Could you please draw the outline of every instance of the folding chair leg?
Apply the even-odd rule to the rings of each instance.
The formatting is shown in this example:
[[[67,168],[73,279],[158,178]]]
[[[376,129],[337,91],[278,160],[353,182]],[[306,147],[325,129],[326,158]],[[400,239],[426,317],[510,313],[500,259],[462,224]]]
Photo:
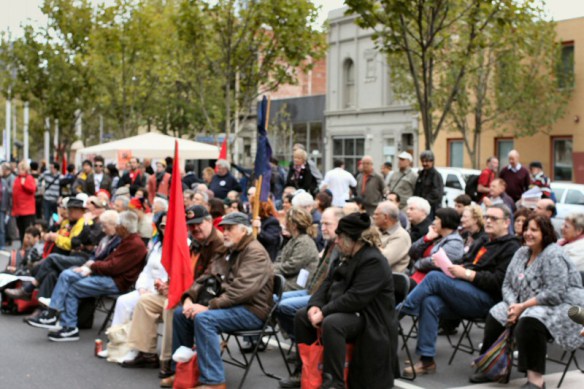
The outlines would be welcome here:
[[[409,348],[407,344],[407,340],[403,332],[403,328],[401,327],[401,323],[398,322],[398,327],[399,335],[401,336],[403,344],[402,349],[405,349],[406,353],[407,359],[412,367],[414,366],[414,362],[411,355]],[[416,373],[414,369],[412,369],[413,371],[413,376],[409,378],[407,377],[400,377],[402,378],[410,381],[414,381],[416,378]]]
[[[557,388],[560,388],[561,385],[570,366],[572,362],[572,360],[575,360],[575,354],[576,350],[575,350],[570,353],[570,356],[565,366],[565,368],[562,375],[560,380],[557,386]],[[562,358],[563,360],[563,355]]]
[[[117,301],[117,299],[114,299],[112,304],[110,308],[107,312],[106,318],[104,320],[97,334],[99,336],[106,328],[110,322],[112,316],[114,312]]]
[[[463,332],[460,337],[457,343],[449,360],[449,364],[450,366],[457,352],[461,349],[461,345],[464,338],[466,337],[467,339],[470,343],[470,353],[474,352],[474,346],[470,338],[470,331],[472,328],[473,322],[469,320],[470,321],[464,321],[463,319],[462,323],[463,327]]]

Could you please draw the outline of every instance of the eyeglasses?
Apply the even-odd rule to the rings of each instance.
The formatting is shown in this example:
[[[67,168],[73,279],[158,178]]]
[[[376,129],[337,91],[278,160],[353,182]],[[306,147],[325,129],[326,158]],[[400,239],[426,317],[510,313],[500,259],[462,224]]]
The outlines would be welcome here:
[[[490,215],[485,215],[484,218],[487,221],[497,221],[506,219],[506,217],[498,217]]]

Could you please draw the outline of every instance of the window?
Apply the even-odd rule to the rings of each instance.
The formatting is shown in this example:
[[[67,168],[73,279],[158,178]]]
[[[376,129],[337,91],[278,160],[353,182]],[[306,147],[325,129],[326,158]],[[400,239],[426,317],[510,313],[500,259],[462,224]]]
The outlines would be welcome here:
[[[340,159],[344,161],[346,170],[351,173],[356,173],[357,169],[357,162],[363,157],[365,142],[364,138],[335,138],[333,140],[333,152],[332,159]]]
[[[565,189],[563,188],[552,188],[552,190],[555,196],[558,203],[562,203],[563,193],[564,195]]]
[[[353,61],[350,59],[346,59],[343,68],[343,106],[345,108],[355,108],[355,69]]]
[[[497,138],[495,140],[495,153],[498,159],[501,167],[502,167],[507,165],[508,155],[509,152],[514,149],[514,143],[513,139]]]
[[[463,141],[461,140],[452,140],[448,139],[448,166],[452,167],[456,167],[463,168],[463,156],[464,158]]]
[[[566,204],[579,205],[584,205],[584,194],[579,190],[572,190],[572,189],[567,191],[566,199],[565,202]]]
[[[573,40],[568,42],[563,42],[561,50],[561,60],[558,66],[559,66],[557,75],[558,83],[559,88],[574,87],[574,44]]]
[[[573,177],[572,141],[572,137],[552,137],[552,174],[551,179],[555,181],[572,181]]]
[[[446,178],[446,181],[445,186],[451,188],[462,190],[462,186],[457,176],[453,174],[448,174]]]

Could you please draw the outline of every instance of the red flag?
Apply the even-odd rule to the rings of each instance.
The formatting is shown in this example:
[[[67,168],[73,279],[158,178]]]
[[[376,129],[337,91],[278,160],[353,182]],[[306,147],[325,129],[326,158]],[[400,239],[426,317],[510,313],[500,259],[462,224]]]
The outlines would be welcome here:
[[[67,173],[67,161],[65,153],[63,152],[62,160],[62,164],[61,169],[63,175],[66,175]]]
[[[190,251],[187,242],[187,229],[185,219],[185,214],[182,187],[182,182],[180,178],[178,141],[175,141],[175,149],[171,187],[169,195],[169,204],[166,227],[164,237],[162,256],[162,264],[166,270],[169,277],[168,304],[167,309],[172,309],[180,302],[182,294],[189,289],[193,282],[194,277],[190,257]]]
[[[227,136],[225,136],[224,140],[222,143],[222,144],[219,155],[218,160],[227,160]],[[217,173],[217,165],[215,168],[215,172]]]

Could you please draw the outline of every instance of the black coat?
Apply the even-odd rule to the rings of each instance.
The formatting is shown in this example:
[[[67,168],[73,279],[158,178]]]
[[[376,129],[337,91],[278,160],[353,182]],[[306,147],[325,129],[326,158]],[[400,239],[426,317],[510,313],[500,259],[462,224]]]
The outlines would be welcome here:
[[[395,311],[395,303],[394,288],[391,269],[386,259],[376,247],[365,246],[351,258],[345,261],[335,260],[332,264],[327,278],[310,299],[307,307],[316,306],[321,308],[324,317],[336,313],[359,313],[365,320],[364,330],[356,339],[349,371],[349,387],[353,389],[386,389],[394,386],[394,378],[400,376],[397,355],[397,319]]]
[[[275,217],[271,216],[262,220],[261,221],[261,227],[260,232],[257,238],[258,240],[264,247],[270,256],[271,261],[274,262],[278,254],[282,239],[281,238],[281,234],[282,230],[279,221]]]
[[[308,163],[305,163],[304,167],[301,170],[297,179],[295,173],[293,162],[289,168],[286,182],[286,186],[291,186],[297,189],[303,189],[307,192],[314,196],[318,191],[318,181],[312,174]]]
[[[431,169],[425,170],[423,169],[418,172],[418,179],[417,179],[414,191],[414,196],[425,198],[430,204],[433,211],[441,207],[441,204],[444,193],[444,185],[442,177],[436,169],[432,167]]]
[[[432,223],[432,220],[429,216],[421,222],[415,225],[412,224],[410,227],[410,232],[411,242],[415,242],[420,238],[427,234],[429,228]]]

